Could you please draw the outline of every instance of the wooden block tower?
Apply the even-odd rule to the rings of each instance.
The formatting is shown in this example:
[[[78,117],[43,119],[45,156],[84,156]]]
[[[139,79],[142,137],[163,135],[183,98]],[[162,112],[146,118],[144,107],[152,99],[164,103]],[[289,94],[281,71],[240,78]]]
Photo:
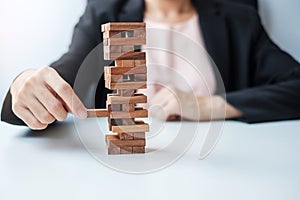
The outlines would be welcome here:
[[[108,154],[122,154],[145,153],[146,140],[145,133],[149,131],[149,125],[135,118],[148,118],[148,111],[145,109],[137,107],[136,104],[148,103],[146,95],[134,93],[138,89],[145,89],[147,86],[146,82],[147,78],[146,57],[145,52],[135,52],[135,47],[146,44],[146,38],[145,23],[141,22],[116,22],[104,24],[100,27],[103,33],[104,59],[115,61],[115,66],[108,66],[104,68],[105,78],[105,87],[116,92],[107,96],[107,111],[109,128],[114,134],[110,135],[106,135],[106,139]]]

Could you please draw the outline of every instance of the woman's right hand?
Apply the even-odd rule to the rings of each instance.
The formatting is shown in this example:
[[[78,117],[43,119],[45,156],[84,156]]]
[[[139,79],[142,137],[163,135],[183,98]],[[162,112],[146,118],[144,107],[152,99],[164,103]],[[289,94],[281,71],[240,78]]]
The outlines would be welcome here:
[[[84,120],[87,116],[87,111],[83,104],[75,93],[70,85],[62,79],[58,73],[52,67],[44,67],[37,70],[27,70],[17,77],[11,86],[10,90],[12,97],[12,109],[16,116],[23,120],[32,130],[41,130],[47,128],[47,126],[56,120],[61,121],[65,120],[69,111],[77,117]]]

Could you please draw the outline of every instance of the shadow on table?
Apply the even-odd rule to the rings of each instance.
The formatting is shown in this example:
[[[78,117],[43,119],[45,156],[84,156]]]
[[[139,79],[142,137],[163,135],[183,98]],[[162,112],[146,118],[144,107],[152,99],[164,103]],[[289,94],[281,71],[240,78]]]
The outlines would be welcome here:
[[[19,138],[26,139],[33,141],[39,141],[39,143],[35,145],[41,147],[42,144],[42,147],[60,149],[80,149],[84,148],[76,132],[74,125],[72,121],[67,121],[63,122],[58,122],[49,126],[47,129],[40,131],[34,131],[29,129],[19,136]]]

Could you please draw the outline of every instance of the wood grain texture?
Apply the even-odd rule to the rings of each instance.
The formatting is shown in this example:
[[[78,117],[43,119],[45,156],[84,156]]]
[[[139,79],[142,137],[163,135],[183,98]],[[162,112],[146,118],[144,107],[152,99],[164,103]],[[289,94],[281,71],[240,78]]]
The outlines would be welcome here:
[[[118,133],[119,138],[122,140],[133,140],[134,138],[134,133]]]
[[[136,110],[132,112],[111,112],[110,114],[110,118],[115,119],[126,119],[130,118],[128,119],[137,118],[144,118],[148,117],[148,110],[144,109],[140,110]]]
[[[147,81],[147,74],[135,74],[134,77],[134,81]]]
[[[107,31],[114,31],[121,30],[121,31],[133,29],[138,29],[142,31],[144,30],[145,31],[146,24],[143,22],[112,22],[104,24],[101,26],[101,30],[102,32]]]
[[[87,112],[88,118],[101,117],[108,117],[109,115],[109,113],[107,109],[87,109]]]
[[[141,154],[145,153],[145,147],[133,147],[133,154]]]
[[[135,111],[135,104],[122,104],[122,111],[127,112],[131,112]]]
[[[129,97],[125,97],[112,94],[109,94],[108,97],[107,101],[108,105],[111,104],[130,104],[143,103],[147,103],[147,96],[146,96],[142,94],[134,94],[134,96]]]
[[[103,32],[102,30],[103,34],[103,39],[110,38],[121,38],[122,36],[121,32],[123,31],[107,31]],[[137,33],[135,37],[138,37]]]
[[[104,51],[104,59],[107,60],[144,60],[145,58],[145,52],[125,52],[117,53]]]
[[[119,60],[115,60],[115,66],[118,67],[135,67],[135,60],[123,60],[117,59]]]
[[[133,152],[133,147],[124,147],[120,148],[120,154],[132,154]]]
[[[119,96],[128,97],[134,96],[135,90],[133,89],[118,89],[117,92]]]
[[[133,133],[133,139],[137,140],[141,139],[145,139],[146,137],[146,133],[144,132],[140,132],[138,133]]]
[[[121,148],[126,147],[142,147],[146,146],[146,141],[144,140],[122,140],[118,137],[120,136],[114,135],[106,135],[106,140],[109,147],[113,145],[114,145]]]
[[[115,119],[126,119],[130,118],[128,119],[135,118],[147,118],[148,116],[148,110],[144,109],[140,110],[138,110],[131,112],[111,112],[110,114],[110,118]]]
[[[105,87],[111,90],[129,90],[134,89],[132,90],[137,89],[146,89],[147,87],[147,82],[143,81],[135,82],[122,82],[112,83],[107,81],[107,82],[105,85],[107,86]],[[124,96],[123,94],[122,96]]]
[[[106,145],[107,151],[109,155],[116,155],[121,153],[121,148],[112,143],[110,143],[110,142],[106,140]]]
[[[124,37],[120,38],[116,37],[117,38],[107,38],[103,39],[103,44],[104,46],[119,45],[145,45],[146,43],[146,38],[138,37],[134,37],[122,38]]]
[[[105,75],[116,75],[133,74],[146,74],[147,72],[147,68],[146,66],[132,67],[119,67],[105,66],[104,69]]]
[[[138,67],[138,66],[142,66],[146,65],[146,60],[135,60],[135,66]]]
[[[112,126],[112,131],[116,133],[123,133],[123,132],[127,133],[144,132],[149,132],[149,125],[144,123],[145,124],[139,124],[127,126]]]

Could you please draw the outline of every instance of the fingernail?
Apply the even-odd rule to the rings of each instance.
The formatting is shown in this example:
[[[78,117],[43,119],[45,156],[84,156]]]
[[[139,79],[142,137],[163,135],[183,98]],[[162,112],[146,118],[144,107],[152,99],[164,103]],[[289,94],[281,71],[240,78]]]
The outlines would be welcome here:
[[[87,111],[86,110],[81,108],[81,110],[80,108],[77,112],[77,114],[80,119],[84,119],[87,118]]]

